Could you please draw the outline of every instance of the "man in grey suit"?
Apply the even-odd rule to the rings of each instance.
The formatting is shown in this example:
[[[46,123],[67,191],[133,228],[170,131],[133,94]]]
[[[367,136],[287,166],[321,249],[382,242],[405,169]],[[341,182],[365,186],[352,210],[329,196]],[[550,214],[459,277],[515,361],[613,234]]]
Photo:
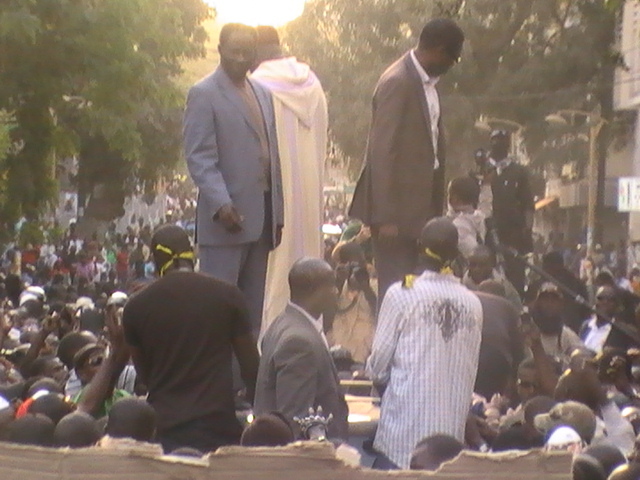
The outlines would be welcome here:
[[[196,240],[199,246],[200,270],[217,278],[238,286],[247,298],[256,338],[260,331],[268,253],[279,244],[284,221],[281,176],[273,106],[270,92],[246,76],[255,61],[257,36],[254,28],[238,24],[227,24],[221,31],[219,49],[221,63],[217,70],[193,86],[189,93],[184,121],[184,147],[189,171],[199,191],[197,211]]]
[[[374,252],[378,274],[380,303],[389,286],[414,270],[418,260],[417,240],[423,227],[431,218],[441,215],[444,209],[445,149],[440,103],[436,83],[459,60],[465,35],[451,19],[436,19],[428,23],[421,33],[419,45],[390,66],[379,80],[373,99],[373,112],[364,168],[357,185],[350,211],[351,217],[358,218],[371,227]]]
[[[322,407],[325,415],[333,414],[333,419],[329,426],[328,436],[333,439],[347,440],[348,434],[348,407],[340,387],[337,371],[332,360],[323,330],[323,314],[336,309],[338,294],[334,272],[324,260],[306,258],[295,263],[289,274],[291,300],[285,310],[267,329],[262,342],[262,352],[256,388],[254,410],[257,415],[279,410],[290,422],[295,417],[306,417],[310,408]]]

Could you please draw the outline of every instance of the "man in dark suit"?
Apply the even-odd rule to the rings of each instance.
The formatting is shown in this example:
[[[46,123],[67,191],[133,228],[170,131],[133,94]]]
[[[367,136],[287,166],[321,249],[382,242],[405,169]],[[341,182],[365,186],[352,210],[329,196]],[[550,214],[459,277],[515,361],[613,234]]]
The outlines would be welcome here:
[[[328,434],[330,438],[346,440],[348,433],[348,408],[340,387],[337,371],[329,352],[328,344],[323,331],[323,315],[336,308],[338,295],[334,271],[325,261],[317,259],[303,259],[295,263],[289,274],[289,283],[291,291],[291,300],[285,310],[268,328],[262,342],[262,352],[257,383],[254,410],[257,415],[279,410],[290,422],[295,417],[306,417],[310,408],[322,407],[325,415],[333,414],[333,419],[329,425]]]
[[[503,130],[494,130],[491,135],[491,145],[490,160],[495,167],[496,172],[491,181],[493,200],[493,221],[499,241],[502,245],[516,251],[520,255],[525,255],[533,251],[532,231],[535,211],[535,203],[530,178],[529,170],[509,156],[511,148],[511,134]],[[520,294],[524,295],[525,281],[525,264],[512,254],[506,254],[504,268],[506,276]]]
[[[379,80],[373,99],[373,112],[364,168],[357,185],[350,211],[351,216],[360,219],[372,228],[374,251],[379,280],[379,296],[380,302],[389,286],[414,270],[418,259],[417,239],[427,221],[443,213],[445,185],[445,147],[440,103],[436,86],[438,79],[459,61],[464,41],[464,33],[451,19],[436,19],[428,23],[421,33],[419,45],[389,67]]]
[[[482,305],[483,319],[482,336],[478,369],[474,391],[490,400],[494,394],[505,394],[510,381],[515,381],[518,366],[523,359],[524,353],[523,339],[520,330],[520,320],[519,313],[506,298],[506,292],[503,284],[495,280],[487,280],[479,284],[476,293]]]
[[[218,69],[192,87],[189,93],[184,120],[184,140],[185,154],[190,174],[199,190],[196,233],[200,259],[200,270],[219,279],[238,286],[247,297],[255,336],[260,333],[268,255],[279,243],[284,220],[283,194],[273,105],[270,92],[246,75],[255,62],[257,35],[254,28],[238,24],[226,24],[221,31],[219,50],[221,63]]]

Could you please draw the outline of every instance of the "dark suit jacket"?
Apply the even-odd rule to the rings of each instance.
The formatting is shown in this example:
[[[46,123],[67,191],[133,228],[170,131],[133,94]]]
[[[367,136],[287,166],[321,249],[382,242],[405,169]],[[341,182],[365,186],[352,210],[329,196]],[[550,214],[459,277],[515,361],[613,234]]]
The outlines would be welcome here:
[[[268,329],[262,342],[262,354],[256,388],[254,411],[257,415],[279,410],[290,422],[295,417],[306,417],[310,408],[322,406],[325,416],[333,413],[333,419],[329,426],[329,436],[333,438],[348,439],[348,407],[340,388],[337,372],[324,340],[308,319],[291,306],[287,306],[283,314],[276,319]]]
[[[402,237],[416,240],[428,220],[443,213],[444,203],[444,177],[445,163],[444,139],[441,114],[438,159],[441,167],[434,172],[435,153],[432,140],[429,109],[421,80],[409,52],[387,69],[378,82],[373,99],[373,112],[364,167],[357,185],[350,211],[350,215],[373,227],[385,224],[398,225]]]
[[[520,322],[519,314],[508,300],[504,298],[481,292],[474,292],[481,301],[483,312],[483,323],[478,374],[474,391],[488,398],[497,393],[503,393],[510,378],[515,378],[517,369],[524,356],[524,348],[523,341],[519,326]]]
[[[638,348],[631,339],[615,328],[612,328],[604,344],[603,348],[614,348],[623,350],[627,350],[631,348]],[[591,319],[586,319],[583,323],[578,334],[583,343],[587,338],[591,331],[591,328],[589,324]]]

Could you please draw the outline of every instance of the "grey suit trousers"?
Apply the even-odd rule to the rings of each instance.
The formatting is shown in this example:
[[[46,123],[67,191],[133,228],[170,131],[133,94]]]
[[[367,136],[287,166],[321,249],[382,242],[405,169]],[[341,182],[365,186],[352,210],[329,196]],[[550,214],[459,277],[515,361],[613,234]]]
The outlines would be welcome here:
[[[221,280],[237,286],[243,293],[246,299],[251,320],[254,339],[258,339],[261,329],[268,258],[270,252],[273,248],[273,243],[271,239],[272,225],[272,218],[270,206],[266,203],[265,221],[262,235],[257,241],[238,245],[220,246],[213,246],[199,245],[200,271]]]
[[[245,296],[251,318],[253,335],[256,340],[260,334],[264,296],[268,257],[270,249],[270,241],[263,235],[258,241],[235,246],[223,246],[219,247],[199,246],[200,271],[221,280],[238,286]]]

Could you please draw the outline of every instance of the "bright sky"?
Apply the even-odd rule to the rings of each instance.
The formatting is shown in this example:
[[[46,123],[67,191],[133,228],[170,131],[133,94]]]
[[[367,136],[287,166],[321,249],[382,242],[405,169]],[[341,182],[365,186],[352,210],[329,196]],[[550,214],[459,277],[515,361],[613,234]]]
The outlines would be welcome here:
[[[238,22],[253,26],[264,25],[269,25],[277,27],[281,26],[297,18],[302,14],[306,0],[204,0],[217,9],[218,15],[218,21],[221,23]]]

